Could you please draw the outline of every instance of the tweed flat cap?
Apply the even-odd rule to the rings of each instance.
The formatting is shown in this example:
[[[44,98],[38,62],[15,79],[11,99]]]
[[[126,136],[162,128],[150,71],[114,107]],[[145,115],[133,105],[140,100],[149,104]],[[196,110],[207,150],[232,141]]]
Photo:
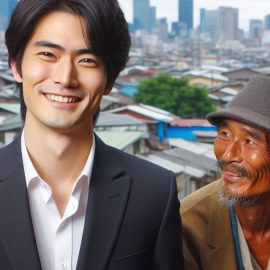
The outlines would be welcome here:
[[[233,119],[247,124],[254,127],[257,127],[270,133],[270,77],[257,75],[252,78],[227,106],[227,107],[216,112],[211,113],[207,115],[207,119],[210,123],[214,125],[218,125],[222,120],[227,119]]]

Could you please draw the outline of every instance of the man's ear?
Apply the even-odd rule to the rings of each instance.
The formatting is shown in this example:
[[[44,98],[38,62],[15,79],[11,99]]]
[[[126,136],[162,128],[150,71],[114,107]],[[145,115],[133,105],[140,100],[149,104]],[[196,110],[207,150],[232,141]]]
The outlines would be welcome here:
[[[112,87],[106,87],[104,90],[103,95],[109,95],[112,90]]]
[[[16,63],[17,62],[13,59],[12,61],[11,59],[11,68],[13,75],[14,78],[17,83],[22,83],[22,77],[18,71]]]

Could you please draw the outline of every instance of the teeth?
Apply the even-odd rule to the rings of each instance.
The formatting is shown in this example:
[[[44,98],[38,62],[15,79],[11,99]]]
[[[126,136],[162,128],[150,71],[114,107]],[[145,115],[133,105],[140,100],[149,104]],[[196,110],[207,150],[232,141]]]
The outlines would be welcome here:
[[[51,100],[56,102],[63,103],[74,103],[79,101],[79,98],[75,97],[67,97],[61,96],[50,94],[45,94],[46,97]]]

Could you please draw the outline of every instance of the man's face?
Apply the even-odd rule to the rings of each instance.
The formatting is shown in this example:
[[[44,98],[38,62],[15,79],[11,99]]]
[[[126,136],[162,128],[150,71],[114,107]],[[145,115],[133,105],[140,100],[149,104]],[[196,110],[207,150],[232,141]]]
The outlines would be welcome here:
[[[75,128],[92,128],[92,118],[99,105],[102,94],[108,94],[111,89],[105,89],[107,77],[106,69],[104,64],[100,58],[95,55],[87,43],[84,34],[86,32],[84,20],[78,16],[65,12],[53,12],[46,15],[40,20],[35,29],[32,36],[26,45],[21,66],[22,74],[17,73],[16,63],[12,62],[12,68],[14,76],[17,82],[22,82],[24,99],[27,109],[25,124],[35,127],[39,125],[59,130],[71,130]]]
[[[270,155],[268,142],[266,133],[248,125],[232,120],[225,120],[220,126],[218,130],[218,134],[214,144],[214,152],[221,167],[222,173],[223,191],[229,196],[233,196],[237,198],[245,197],[250,198],[270,191]]]

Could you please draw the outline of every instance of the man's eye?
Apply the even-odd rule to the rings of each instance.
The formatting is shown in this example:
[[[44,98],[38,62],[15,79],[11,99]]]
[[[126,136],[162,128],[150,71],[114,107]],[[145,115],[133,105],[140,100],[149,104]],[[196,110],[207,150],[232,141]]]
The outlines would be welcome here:
[[[252,140],[250,139],[246,139],[246,144],[248,145],[252,145],[257,144]]]
[[[94,59],[88,58],[84,58],[80,60],[79,59],[79,63],[81,63],[87,65],[91,65],[92,66],[97,64],[97,63]]]
[[[225,130],[220,130],[222,131],[219,131],[218,135],[223,138],[225,138],[229,137],[229,132]]]
[[[44,51],[40,52],[39,51],[38,55],[45,58],[55,58],[55,57],[52,53]]]
[[[42,55],[47,56],[52,56],[52,54],[48,52],[41,52],[38,54]]]
[[[85,59],[81,59],[80,62],[85,62],[90,63],[88,62],[93,62],[95,61],[89,58],[83,58]]]

